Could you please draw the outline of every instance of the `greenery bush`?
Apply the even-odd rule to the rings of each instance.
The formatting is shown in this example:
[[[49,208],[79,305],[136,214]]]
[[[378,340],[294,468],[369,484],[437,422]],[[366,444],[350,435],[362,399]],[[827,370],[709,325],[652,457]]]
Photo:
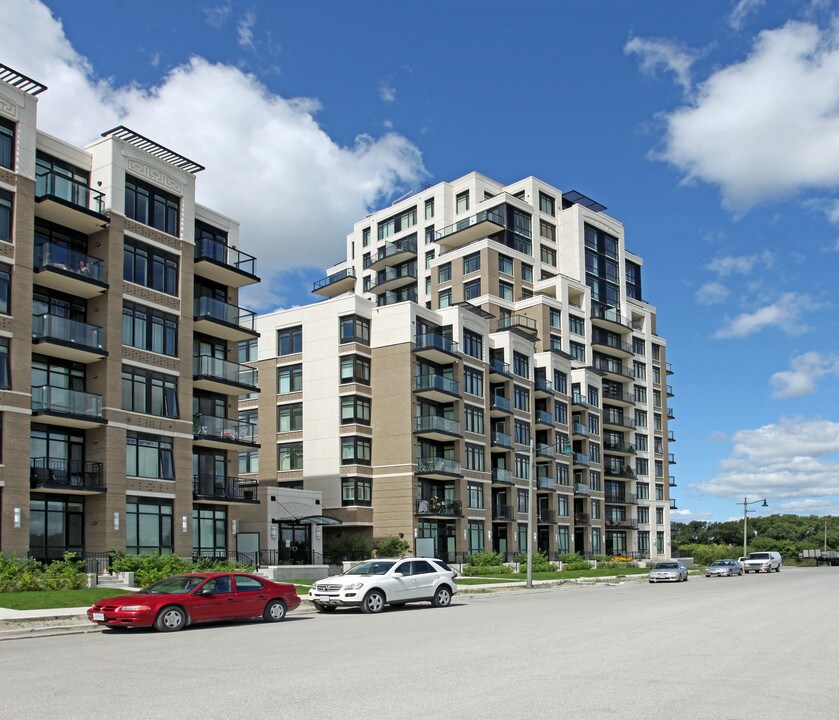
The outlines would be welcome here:
[[[372,550],[372,539],[366,536],[354,533],[343,533],[338,535],[325,537],[323,543],[323,552],[325,560],[336,565],[345,559],[362,560],[370,557]]]
[[[512,568],[504,564],[504,559],[501,553],[493,552],[476,552],[471,555],[468,563],[463,570],[464,575],[472,576],[509,574],[513,572]]]
[[[83,570],[83,562],[72,553],[66,553],[63,560],[51,562],[45,565],[32,558],[19,558],[13,555],[0,553],[0,592],[20,592],[46,590],[83,589],[87,583],[87,577]]]
[[[62,561],[53,562],[48,564],[41,578],[44,590],[74,590],[81,589],[87,586],[87,576],[84,571],[84,562],[73,553],[66,552]]]
[[[742,548],[738,549],[732,545],[722,544],[688,544],[679,546],[678,551],[681,555],[688,557],[692,557],[694,564],[699,565],[706,566],[719,559],[730,558],[736,559],[742,554]]]
[[[143,587],[162,579],[172,576],[192,571],[194,566],[190,560],[173,555],[126,555],[116,552],[112,562],[111,569],[115,572],[134,572],[135,585]]]
[[[546,555],[542,552],[534,552],[532,558],[532,568],[533,572],[552,572],[558,569],[551,563]],[[527,566],[527,552],[519,553],[515,558],[515,562],[520,564],[522,572],[526,572]]]
[[[588,570],[592,567],[591,563],[578,554],[574,553],[567,553],[560,556],[560,560],[563,564],[563,570]]]
[[[396,558],[404,556],[410,548],[410,544],[406,541],[396,536],[374,539],[374,545],[376,549],[378,557],[385,557]]]

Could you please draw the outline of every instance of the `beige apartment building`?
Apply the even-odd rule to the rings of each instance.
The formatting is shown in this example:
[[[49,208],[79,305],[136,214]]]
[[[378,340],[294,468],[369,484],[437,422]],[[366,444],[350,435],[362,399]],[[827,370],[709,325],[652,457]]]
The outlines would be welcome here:
[[[241,509],[257,504],[255,483],[238,477],[238,452],[257,448],[255,426],[238,421],[237,396],[258,390],[255,370],[239,362],[238,343],[257,337],[253,313],[238,306],[239,288],[257,282],[254,258],[238,250],[239,224],[195,202],[195,182],[203,166],[125,127],[114,128],[82,149],[38,130],[37,105],[45,86],[5,66],[0,66],[0,420],[2,427],[0,470],[0,551],[49,560],[71,551],[96,559],[112,548],[130,553],[175,553],[179,555],[220,555],[234,549]]]
[[[240,470],[266,488],[302,488],[321,493],[323,514],[341,523],[317,529],[319,541],[350,533],[406,538],[415,552],[457,561],[475,550],[495,550],[511,557],[532,545],[552,557],[568,552],[656,558],[669,555],[673,456],[666,342],[657,332],[656,308],[643,299],[641,258],[626,249],[623,224],[605,213],[606,208],[578,192],[563,192],[531,176],[506,187],[476,172],[454,181],[429,187],[357,222],[347,239],[346,255],[313,290],[327,300],[257,317],[258,340],[251,341],[246,356],[259,370],[262,394],[240,402],[240,419],[259,423],[261,447],[240,454]],[[280,539],[280,554],[293,537],[305,543],[307,529],[291,520]],[[275,537],[262,533],[261,546],[274,550]]]

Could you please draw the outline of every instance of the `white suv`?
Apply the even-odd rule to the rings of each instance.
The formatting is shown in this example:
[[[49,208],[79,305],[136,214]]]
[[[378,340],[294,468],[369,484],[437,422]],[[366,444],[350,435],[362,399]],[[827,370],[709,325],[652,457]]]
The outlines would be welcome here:
[[[400,606],[410,602],[429,601],[436,607],[447,607],[457,590],[454,580],[456,573],[443,561],[431,558],[377,559],[365,561],[349,569],[345,573],[318,581],[310,589],[308,597],[318,612],[330,612],[341,606],[360,607],[364,613],[379,613],[385,605]]]

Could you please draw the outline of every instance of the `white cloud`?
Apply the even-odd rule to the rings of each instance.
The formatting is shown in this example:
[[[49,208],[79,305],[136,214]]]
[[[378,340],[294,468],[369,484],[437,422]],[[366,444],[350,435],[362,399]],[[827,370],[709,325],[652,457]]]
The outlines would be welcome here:
[[[725,277],[734,274],[748,275],[755,267],[759,265],[765,268],[770,268],[774,262],[774,256],[770,251],[766,250],[759,255],[747,256],[728,256],[715,258],[708,264],[707,268],[721,277]]]
[[[765,0],[739,0],[736,4],[729,16],[729,23],[732,28],[737,31],[741,30],[744,22],[747,15],[757,10],[764,4]]]
[[[794,358],[790,361],[790,370],[777,372],[771,377],[771,382],[774,387],[773,397],[780,399],[804,397],[812,395],[816,392],[818,380],[831,375],[839,377],[839,355],[825,355],[814,352],[809,352]]]
[[[678,509],[676,510],[671,510],[670,515],[671,521],[675,522],[686,523],[697,520],[704,521],[709,521],[713,520],[713,514],[707,511],[701,512],[694,512],[689,509]]]
[[[835,499],[827,498],[802,498],[780,503],[773,508],[775,512],[783,514],[812,515],[839,515],[839,503]]]
[[[704,305],[712,305],[722,303],[729,297],[730,293],[729,288],[718,282],[709,282],[699,288],[696,294],[696,299],[699,304]]]
[[[733,438],[734,444],[730,456],[721,463],[718,475],[697,486],[712,495],[738,497],[768,497],[769,501],[823,498],[839,494],[839,423],[818,419],[782,418],[777,423],[737,432]]]
[[[691,69],[696,60],[702,56],[701,52],[688,49],[671,40],[656,38],[650,38],[632,37],[623,48],[626,55],[634,54],[638,56],[641,70],[646,73],[653,74],[660,69],[671,73],[675,76],[676,82],[688,93],[692,88]]]
[[[725,207],[742,213],[763,200],[787,197],[807,188],[836,189],[839,184],[839,163],[834,162],[839,150],[839,116],[835,111],[839,101],[839,27],[835,25],[823,30],[813,24],[790,22],[780,28],[761,32],[755,40],[751,54],[743,60],[718,69],[698,87],[694,101],[668,114],[665,143],[659,156],[683,171],[685,181],[700,180],[721,186]]]
[[[382,81],[379,86],[379,96],[382,101],[386,103],[392,103],[396,101],[396,91],[390,83]]]
[[[390,132],[376,138],[361,134],[350,147],[337,145],[317,123],[318,102],[310,98],[284,98],[272,93],[254,77],[236,68],[195,57],[170,72],[155,87],[119,86],[96,80],[91,65],[72,48],[61,27],[44,6],[32,0],[13,0],[14,8],[8,8],[0,32],[4,63],[50,86],[39,98],[39,125],[47,132],[82,146],[100,133],[121,123],[208,167],[196,179],[198,201],[242,222],[241,249],[257,257],[257,272],[264,278],[259,293],[282,292],[271,288],[270,277],[279,271],[302,266],[325,267],[345,257],[345,238],[354,223],[385,197],[415,187],[426,174],[418,148],[401,135]]]
[[[253,12],[248,11],[239,22],[237,26],[237,41],[240,47],[252,50],[255,48],[254,43],[253,31],[256,21],[256,17]]]
[[[204,8],[203,13],[207,24],[216,29],[220,29],[226,22],[232,10],[232,6],[230,2],[228,2],[220,6]]]
[[[717,339],[736,338],[752,335],[765,329],[775,327],[787,335],[799,335],[809,331],[809,327],[801,317],[803,313],[821,307],[809,295],[790,292],[784,294],[774,303],[761,307],[750,313],[743,313],[727,321],[726,325],[715,333],[713,337]]]

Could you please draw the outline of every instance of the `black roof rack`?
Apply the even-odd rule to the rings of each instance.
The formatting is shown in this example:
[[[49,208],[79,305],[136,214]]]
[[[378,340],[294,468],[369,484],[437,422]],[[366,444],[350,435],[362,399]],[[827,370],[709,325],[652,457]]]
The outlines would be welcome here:
[[[0,80],[7,83],[28,94],[35,96],[47,90],[47,86],[40,83],[7,66],[0,63]]]
[[[134,146],[143,151],[180,169],[193,174],[202,171],[205,167],[165,147],[122,125],[102,133],[101,137],[114,137]]]

